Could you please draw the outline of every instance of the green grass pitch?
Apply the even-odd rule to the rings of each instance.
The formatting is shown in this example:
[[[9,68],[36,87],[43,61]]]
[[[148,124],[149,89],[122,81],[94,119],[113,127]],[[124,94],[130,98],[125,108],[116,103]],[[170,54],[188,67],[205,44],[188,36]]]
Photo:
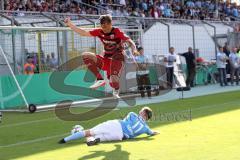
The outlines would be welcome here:
[[[144,135],[132,140],[128,140],[120,142],[114,142],[102,143],[96,146],[88,147],[83,140],[73,141],[69,143],[61,145],[57,144],[57,141],[69,133],[73,125],[80,124],[86,128],[92,127],[97,124],[106,120],[118,118],[132,110],[136,112],[142,107],[140,106],[115,110],[105,115],[91,121],[79,122],[68,122],[57,119],[53,111],[43,112],[31,114],[27,113],[4,113],[3,117],[3,121],[0,125],[0,160],[12,159],[25,160],[227,160],[240,160],[240,91],[235,92],[229,92],[218,94],[173,101],[148,105],[154,112],[154,116],[153,120],[149,122],[150,127],[160,132],[158,136],[148,137]],[[78,108],[74,108],[74,113],[87,111],[86,109]],[[180,119],[178,115],[183,115]]]

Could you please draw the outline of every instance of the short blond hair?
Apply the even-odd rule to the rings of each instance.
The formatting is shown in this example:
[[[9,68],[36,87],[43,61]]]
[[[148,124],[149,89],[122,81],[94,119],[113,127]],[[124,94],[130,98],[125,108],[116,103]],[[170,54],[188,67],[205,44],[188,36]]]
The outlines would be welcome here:
[[[112,16],[108,14],[106,15],[101,15],[99,19],[100,23],[100,24],[105,23],[112,23]]]
[[[147,106],[145,106],[140,110],[143,111],[146,113],[148,119],[151,119],[152,117],[152,113],[153,113],[152,109]]]

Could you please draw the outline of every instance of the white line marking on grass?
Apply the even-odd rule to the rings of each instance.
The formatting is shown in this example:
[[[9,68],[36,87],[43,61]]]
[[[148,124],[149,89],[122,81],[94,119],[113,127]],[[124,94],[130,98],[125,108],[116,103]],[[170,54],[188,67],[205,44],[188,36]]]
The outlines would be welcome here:
[[[192,116],[194,110],[195,111],[206,109],[211,109],[215,108],[214,109],[222,107],[226,107],[226,105],[230,105],[227,107],[233,107],[233,105],[238,105],[240,110],[240,101],[238,100],[233,101],[219,104],[206,105],[196,108],[190,108],[188,109],[175,111],[163,112],[161,113],[164,114],[170,114],[174,113],[172,114],[178,113],[189,112],[190,115],[190,109],[191,109],[191,116]],[[166,119],[162,120],[155,120],[149,121],[149,123],[160,122],[171,122],[171,119],[170,121]],[[172,122],[181,122],[186,120],[186,119],[182,120],[179,121],[173,118]],[[190,118],[192,119],[188,119],[188,120],[193,120],[193,117]],[[173,115],[165,115],[168,116],[175,116]],[[200,117],[196,117],[195,119]],[[203,117],[205,117],[204,115]]]
[[[193,111],[205,109],[216,107],[224,107],[226,105],[239,105],[239,109],[240,107],[240,101],[239,100],[235,100],[235,101],[228,102],[219,104],[205,105],[195,108],[193,108],[190,106],[188,106],[190,107],[184,110],[178,110],[174,112],[180,112],[189,111],[190,108],[192,111]],[[169,111],[169,112],[162,112],[165,113],[169,113],[170,112],[170,113],[173,111]]]
[[[4,148],[13,147],[26,144],[30,144],[33,143],[47,140],[59,137],[62,137],[67,135],[70,133],[65,133],[63,134],[57,135],[45,137],[40,138],[32,140],[24,141],[23,141],[16,143],[5,145],[0,146],[0,148]]]
[[[53,118],[42,119],[31,121],[17,123],[6,125],[4,125],[0,126],[0,130],[2,128],[8,127],[12,127],[24,125],[35,123],[47,121],[55,119],[59,119],[57,117],[53,117]]]
[[[239,99],[234,101],[218,104],[206,105],[196,108],[191,108],[191,106],[188,107],[190,107],[192,111],[200,110],[214,107],[224,107],[226,105],[235,105],[233,104],[239,105],[240,103]],[[5,125],[0,126],[0,130],[2,128],[9,127],[13,127],[18,126],[31,124],[36,123],[47,121],[51,120],[58,119],[57,117],[53,117],[53,118],[42,119],[31,121],[17,123],[13,124]],[[114,111],[118,111],[121,109],[115,108]],[[187,111],[190,109],[185,109],[187,110],[180,110],[179,112],[183,111]],[[177,110],[176,112],[178,112]],[[166,113],[168,113],[167,111]]]
[[[192,108],[192,110],[198,110],[205,109],[213,107],[220,107],[218,106],[224,107],[226,105],[236,105],[234,104],[239,105],[240,108],[240,101],[238,100],[235,101],[228,102],[224,103],[218,104],[207,105],[196,108]]]
[[[21,145],[34,143],[47,140],[59,137],[62,137],[67,135],[70,133],[65,133],[63,134],[57,135],[45,137],[32,140],[26,141],[22,141],[17,143],[5,145],[0,146],[0,148],[4,148],[13,147]],[[228,104],[233,104],[231,105],[238,104],[239,106],[239,100],[235,100],[237,101],[233,101],[220,104],[207,105],[197,108],[194,109],[194,108],[191,110],[198,110],[210,108],[215,107],[220,107],[224,106]],[[3,126],[0,127],[0,128],[14,126],[18,126],[28,124],[41,122],[50,120],[55,119],[57,119],[57,117],[53,117],[55,118],[50,118],[41,120],[37,120],[33,121],[20,123],[7,125]],[[180,110],[183,111],[189,111],[187,110]],[[154,122],[159,122],[157,121],[151,121]]]
[[[3,128],[8,127],[12,127],[24,125],[28,125],[29,124],[42,122],[56,119],[60,119],[57,117],[51,117],[53,118],[42,119],[30,121],[17,123],[5,125],[0,125],[0,129]],[[121,109],[116,108],[114,109],[112,110],[114,111],[118,111]]]

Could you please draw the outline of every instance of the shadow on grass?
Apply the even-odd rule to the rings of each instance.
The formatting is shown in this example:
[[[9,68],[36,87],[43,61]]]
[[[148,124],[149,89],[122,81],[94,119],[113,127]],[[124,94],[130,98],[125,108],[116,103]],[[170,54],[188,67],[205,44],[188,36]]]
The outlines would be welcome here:
[[[111,151],[106,151],[102,150],[96,151],[91,151],[91,153],[87,155],[80,157],[79,160],[87,160],[100,157],[104,157],[100,160],[108,160],[113,159],[113,155],[114,156],[114,160],[128,160],[129,158],[130,153],[126,151],[122,150],[122,146],[119,144],[115,144],[115,149]],[[107,142],[103,142],[101,143],[108,144],[112,144],[120,142],[122,143],[129,142],[127,143],[132,142],[145,141],[149,141],[153,140],[153,138],[148,136],[149,137],[143,137],[132,139],[125,140],[123,141]]]
[[[173,112],[179,112],[185,110],[192,109],[192,118],[194,119],[204,117],[233,110],[240,109],[239,91],[234,92],[230,92],[198,97],[181,100],[177,100],[155,104],[148,105],[157,114]],[[83,140],[73,142],[66,145],[59,145],[55,143],[61,138],[55,138],[50,140],[37,143],[28,144],[19,146],[2,149],[0,147],[0,154],[1,160],[8,159],[12,159],[20,157],[24,157],[30,155],[44,152],[49,151],[61,149],[67,147],[71,147],[79,144]],[[83,123],[84,128],[90,128],[104,121],[112,119],[116,119],[120,117],[124,117],[128,112],[132,111],[138,113],[141,106],[137,107],[125,108],[118,111],[114,111],[102,117]],[[70,122],[62,124],[63,122],[57,119],[53,119],[51,123],[54,123],[55,130],[64,133],[69,130]],[[79,158],[84,158],[88,156],[99,156],[105,154],[105,157],[107,157],[121,149],[120,143],[119,145],[115,146],[115,150],[111,151],[107,153],[104,151],[97,151],[85,156]],[[163,122],[156,119],[156,121],[150,122],[150,127],[156,127],[171,124],[179,121],[167,121]],[[138,138],[120,142],[122,143],[142,141],[149,141],[154,138],[148,137],[143,138]],[[35,132],[31,128],[33,124],[23,126],[22,130],[25,130],[25,132]],[[2,138],[10,138],[17,135],[13,128],[13,132],[6,133],[6,137]],[[27,116],[26,120],[34,120],[35,116],[24,114]],[[46,121],[42,127],[47,129],[51,125]],[[124,155],[125,159],[128,159],[129,153],[122,151]],[[38,118],[42,117],[40,116],[46,113],[37,113]],[[38,137],[43,137],[43,135],[40,131]],[[47,131],[48,134],[54,134],[50,131]],[[43,117],[42,118],[43,119],[47,117],[47,115]],[[27,135],[24,135],[26,139],[27,139]],[[16,114],[11,115],[16,117]],[[105,142],[108,143],[115,143],[113,142]],[[37,122],[36,125],[40,125]],[[14,148],[14,154],[12,153]],[[73,123],[71,121],[71,126]],[[81,108],[78,109],[81,111]],[[80,122],[76,122],[76,124]]]
[[[122,150],[122,146],[119,144],[114,145],[115,147],[115,149],[111,151],[106,151],[102,150],[98,151],[90,151],[92,152],[88,155],[86,155],[84,156],[79,158],[79,160],[88,160],[99,157],[104,157],[100,160],[108,160],[112,159],[119,160],[129,160],[129,157],[130,153],[126,151],[124,151]],[[113,156],[114,154],[114,158]]]
[[[123,143],[128,143],[142,141],[149,141],[154,140],[153,136],[147,136],[145,137],[139,137],[132,139],[128,139],[121,141],[115,141],[101,142],[103,144],[109,144],[120,143],[118,142]]]

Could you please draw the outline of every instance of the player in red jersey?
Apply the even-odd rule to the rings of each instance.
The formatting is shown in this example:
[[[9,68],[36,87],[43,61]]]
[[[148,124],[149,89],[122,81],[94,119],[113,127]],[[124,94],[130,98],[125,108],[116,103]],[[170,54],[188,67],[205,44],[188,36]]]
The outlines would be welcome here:
[[[100,69],[106,71],[108,79],[109,79],[110,85],[113,89],[113,94],[114,98],[119,98],[119,82],[122,69],[124,66],[124,48],[123,44],[127,42],[130,46],[134,55],[138,54],[135,43],[126,35],[118,28],[112,27],[112,17],[109,15],[101,15],[99,21],[100,19],[101,28],[97,28],[90,31],[87,31],[76,26],[71,22],[70,18],[65,18],[65,24],[71,28],[74,31],[80,34],[81,36],[98,37],[101,41],[104,47],[104,51],[103,55],[96,55],[95,53],[87,52],[82,53],[83,61],[97,78],[96,82],[89,88],[95,89],[106,84],[106,83],[102,76],[99,72]]]

